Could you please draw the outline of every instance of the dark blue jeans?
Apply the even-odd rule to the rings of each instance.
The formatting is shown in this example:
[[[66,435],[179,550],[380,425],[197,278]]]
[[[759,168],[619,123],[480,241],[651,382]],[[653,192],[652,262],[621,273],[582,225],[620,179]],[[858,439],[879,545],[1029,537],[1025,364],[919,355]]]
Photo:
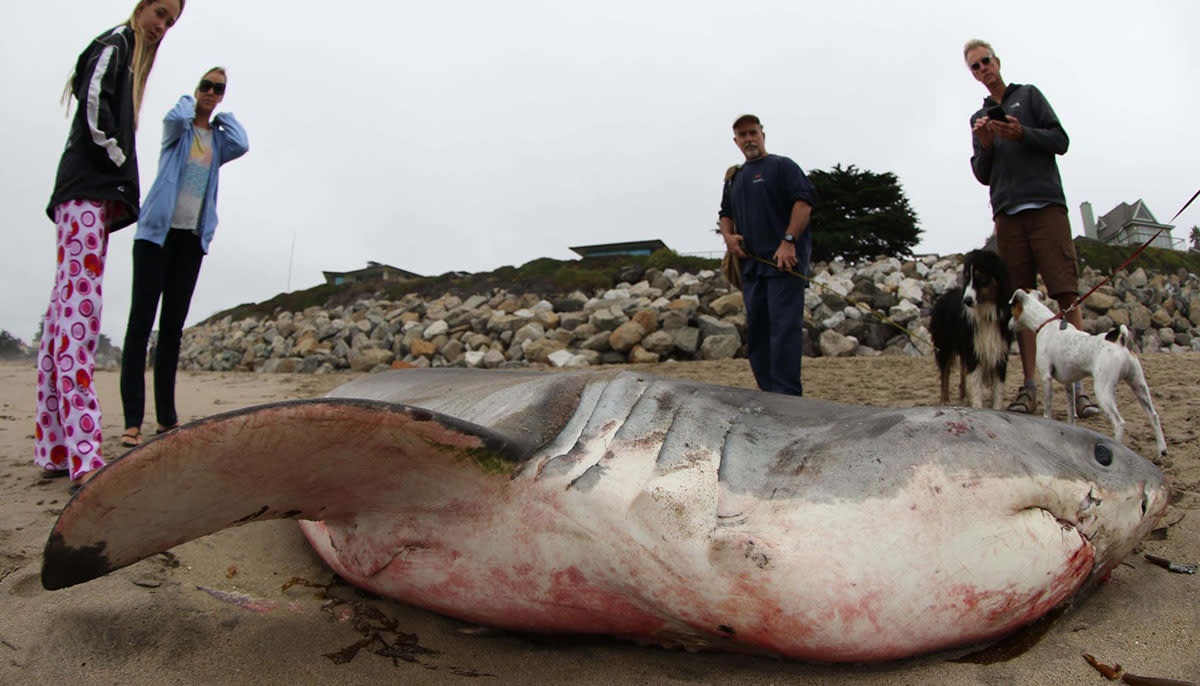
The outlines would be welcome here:
[[[190,231],[171,229],[162,247],[148,240],[134,240],[133,252],[132,300],[124,341],[120,386],[126,428],[140,428],[144,418],[145,392],[145,372],[148,343],[160,297],[162,304],[154,361],[154,384],[156,416],[159,426],[170,427],[178,423],[174,399],[176,372],[180,352],[182,329],[186,318],[204,254],[199,237]]]
[[[743,295],[747,318],[748,357],[758,386],[765,391],[802,396],[801,367],[803,357],[804,301],[806,281],[799,277],[786,275],[774,277],[744,278]]]

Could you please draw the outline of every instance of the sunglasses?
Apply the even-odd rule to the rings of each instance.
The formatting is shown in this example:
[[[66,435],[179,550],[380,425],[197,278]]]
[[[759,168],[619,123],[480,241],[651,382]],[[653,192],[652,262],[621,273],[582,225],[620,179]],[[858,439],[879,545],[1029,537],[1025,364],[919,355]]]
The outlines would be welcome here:
[[[969,65],[972,71],[979,71],[982,66],[986,66],[991,64],[992,59],[989,55],[988,57],[984,57],[980,60]]]
[[[224,95],[226,88],[226,84],[221,82],[215,83],[209,80],[205,79],[199,82],[198,90],[203,93],[212,90],[217,95]]]

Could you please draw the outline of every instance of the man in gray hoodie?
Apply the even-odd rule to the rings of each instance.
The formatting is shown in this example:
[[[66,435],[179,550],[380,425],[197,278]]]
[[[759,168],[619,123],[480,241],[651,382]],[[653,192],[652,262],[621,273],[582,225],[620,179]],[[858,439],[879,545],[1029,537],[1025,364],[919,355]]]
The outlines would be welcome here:
[[[972,171],[981,184],[989,186],[998,254],[1005,262],[1013,288],[1034,289],[1038,273],[1063,311],[1078,298],[1079,270],[1056,156],[1066,153],[1070,140],[1045,96],[1033,85],[1006,84],[1000,74],[1000,62],[989,43],[973,39],[964,46],[964,58],[974,78],[989,91],[981,108],[970,117],[973,139]],[[1017,337],[1025,381],[1008,410],[1032,414],[1036,412],[1036,341],[1033,331],[1019,331]],[[1099,408],[1077,387],[1076,414],[1082,418],[1099,414]],[[1064,318],[1082,330],[1081,312],[1074,308]]]

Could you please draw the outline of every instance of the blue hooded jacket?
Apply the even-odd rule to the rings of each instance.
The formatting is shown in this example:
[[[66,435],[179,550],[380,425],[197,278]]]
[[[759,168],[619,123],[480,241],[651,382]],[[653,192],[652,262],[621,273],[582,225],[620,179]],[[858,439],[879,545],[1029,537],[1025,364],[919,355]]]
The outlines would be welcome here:
[[[164,119],[162,148],[160,152],[158,174],[144,201],[134,240],[148,240],[162,247],[170,230],[179,191],[179,183],[194,136],[192,123],[195,116],[195,101],[192,95],[184,95]],[[220,166],[245,154],[249,148],[246,131],[231,113],[221,112],[212,119],[214,157],[197,230],[203,251],[207,254],[218,220],[216,209]]]

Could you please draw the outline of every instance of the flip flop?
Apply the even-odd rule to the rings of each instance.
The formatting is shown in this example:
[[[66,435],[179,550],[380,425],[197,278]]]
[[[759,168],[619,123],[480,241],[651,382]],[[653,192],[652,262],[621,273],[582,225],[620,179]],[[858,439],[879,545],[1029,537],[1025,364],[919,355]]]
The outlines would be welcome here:
[[[156,435],[160,435],[174,430],[180,427],[178,422],[168,427],[159,427],[156,431]]]
[[[42,469],[42,478],[61,478],[69,475],[69,469]]]
[[[121,445],[125,447],[136,447],[142,443],[142,435],[140,429],[129,428],[121,435],[120,440]],[[131,430],[135,433],[130,433]]]

